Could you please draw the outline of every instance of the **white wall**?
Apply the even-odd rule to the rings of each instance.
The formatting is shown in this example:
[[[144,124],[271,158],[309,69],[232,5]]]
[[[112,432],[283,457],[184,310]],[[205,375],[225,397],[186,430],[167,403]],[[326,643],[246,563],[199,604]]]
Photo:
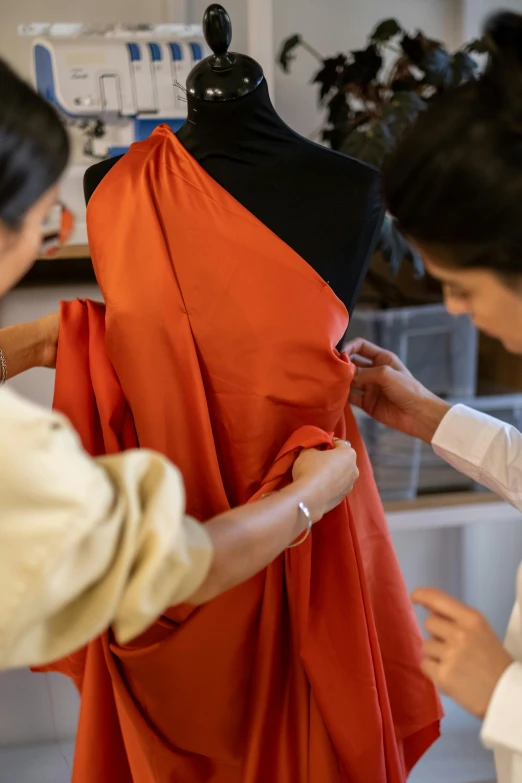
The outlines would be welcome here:
[[[232,50],[244,53],[247,51],[247,0],[220,0],[226,8],[232,20],[233,32]],[[210,4],[210,0],[191,0],[189,5],[190,9],[190,21],[194,23],[201,23],[206,9]],[[281,0],[275,0],[276,3]]]

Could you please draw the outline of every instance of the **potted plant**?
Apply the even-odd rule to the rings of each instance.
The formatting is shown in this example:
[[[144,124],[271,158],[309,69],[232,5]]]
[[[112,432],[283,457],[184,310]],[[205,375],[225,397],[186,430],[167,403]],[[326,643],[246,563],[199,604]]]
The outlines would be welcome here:
[[[484,51],[481,41],[476,41],[452,53],[441,43],[430,39],[421,32],[411,35],[394,19],[387,19],[378,24],[369,37],[366,48],[324,58],[298,34],[290,36],[281,46],[279,62],[285,72],[289,72],[292,61],[301,47],[320,63],[312,81],[318,88],[319,105],[324,108],[324,124],[321,132],[322,140],[334,149],[378,167],[394,148],[399,138],[435,96],[476,77],[480,66],[477,57]],[[398,275],[403,259],[410,262],[417,277],[422,276],[423,268],[420,259],[395,228],[388,217],[384,222],[378,250],[387,263],[390,273],[386,283],[391,297],[395,288],[394,303],[400,303],[400,284],[392,282],[391,277]]]

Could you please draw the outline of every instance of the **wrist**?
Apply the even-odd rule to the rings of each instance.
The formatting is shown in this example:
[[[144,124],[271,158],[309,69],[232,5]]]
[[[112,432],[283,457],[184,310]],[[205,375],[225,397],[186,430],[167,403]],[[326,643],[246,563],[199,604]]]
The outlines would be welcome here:
[[[295,500],[296,508],[301,501],[307,508],[314,524],[322,519],[327,510],[327,501],[324,490],[324,482],[320,482],[315,480],[296,479],[293,483],[288,486],[284,491],[291,493]],[[297,534],[300,535],[306,527],[306,521],[301,513],[297,514],[298,522],[298,527]]]
[[[423,399],[414,417],[415,424],[413,434],[417,438],[428,444],[432,442],[436,432],[444,418],[451,409],[452,406],[448,403],[431,394]]]
[[[46,332],[41,322],[39,320],[26,324],[27,332],[27,344],[29,347],[30,355],[29,362],[31,367],[43,367],[47,364],[49,349],[49,342],[47,338]]]

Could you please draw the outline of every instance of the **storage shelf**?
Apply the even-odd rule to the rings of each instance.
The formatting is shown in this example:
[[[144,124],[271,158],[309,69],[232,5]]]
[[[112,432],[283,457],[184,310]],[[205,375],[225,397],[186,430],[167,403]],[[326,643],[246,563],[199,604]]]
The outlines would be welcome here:
[[[517,520],[521,521],[521,513],[516,509],[492,494],[466,493],[459,494],[421,497],[411,501],[401,501],[385,503],[385,510],[389,526],[392,532],[459,527],[493,522],[497,523]]]

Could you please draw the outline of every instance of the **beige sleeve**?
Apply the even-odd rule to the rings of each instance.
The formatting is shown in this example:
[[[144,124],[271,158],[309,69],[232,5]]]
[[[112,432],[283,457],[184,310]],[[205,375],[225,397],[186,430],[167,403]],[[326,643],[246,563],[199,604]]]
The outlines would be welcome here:
[[[65,419],[26,402],[5,389],[0,391],[0,668],[41,664],[55,660],[79,648],[111,625],[119,641],[124,642],[144,631],[168,606],[186,601],[200,586],[208,573],[212,558],[212,544],[203,526],[184,514],[184,490],[179,472],[165,459],[144,449],[94,461],[82,449],[76,435]]]

